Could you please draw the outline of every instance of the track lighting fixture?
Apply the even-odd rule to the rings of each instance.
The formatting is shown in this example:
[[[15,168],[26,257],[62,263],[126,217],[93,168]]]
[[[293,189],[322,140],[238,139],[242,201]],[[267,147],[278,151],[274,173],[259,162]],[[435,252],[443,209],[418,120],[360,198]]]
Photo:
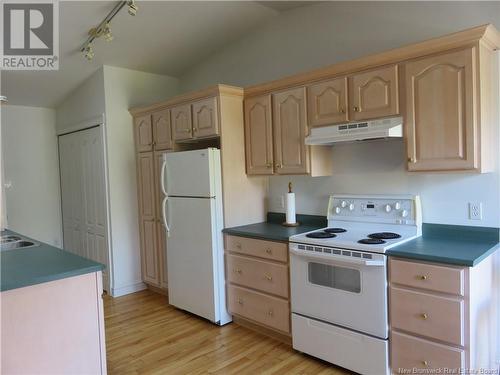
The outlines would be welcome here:
[[[129,15],[134,16],[136,16],[138,9],[138,7],[135,1],[136,0],[129,0],[128,3],[128,11]]]
[[[87,39],[80,49],[86,59],[90,61],[94,58],[94,53],[92,43],[98,38],[103,37],[106,42],[111,42],[114,38],[114,37],[111,31],[110,22],[123,7],[126,6],[128,7],[128,13],[132,16],[137,15],[138,7],[135,0],[123,0],[117,2],[111,12],[107,14],[105,18],[95,27],[89,30]]]

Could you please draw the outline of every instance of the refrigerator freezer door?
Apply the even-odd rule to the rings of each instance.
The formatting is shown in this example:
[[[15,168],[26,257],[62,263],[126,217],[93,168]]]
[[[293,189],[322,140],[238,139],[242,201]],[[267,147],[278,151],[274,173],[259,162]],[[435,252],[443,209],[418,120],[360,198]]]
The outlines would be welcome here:
[[[164,185],[169,196],[202,197],[212,197],[216,195],[216,189],[214,179],[214,175],[217,163],[220,157],[218,149],[204,149],[191,151],[168,153],[166,156],[166,164],[164,176]]]
[[[201,198],[169,197],[167,208],[167,215],[170,228],[170,236],[167,240],[167,265],[168,269],[169,303],[179,308],[190,312],[215,322],[227,323],[225,319],[225,297],[223,289],[223,282],[219,279],[224,277],[224,269],[221,263],[222,249],[221,237],[216,228],[219,226],[215,198]]]

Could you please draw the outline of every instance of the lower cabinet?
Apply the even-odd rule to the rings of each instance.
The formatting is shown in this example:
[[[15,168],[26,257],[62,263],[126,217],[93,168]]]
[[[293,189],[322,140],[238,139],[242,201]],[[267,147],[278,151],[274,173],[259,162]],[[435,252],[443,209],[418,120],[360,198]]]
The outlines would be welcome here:
[[[225,240],[226,277],[228,300],[227,304],[230,313],[253,324],[272,331],[289,336],[291,332],[290,321],[288,248],[287,243],[259,240],[242,237],[226,235]]]

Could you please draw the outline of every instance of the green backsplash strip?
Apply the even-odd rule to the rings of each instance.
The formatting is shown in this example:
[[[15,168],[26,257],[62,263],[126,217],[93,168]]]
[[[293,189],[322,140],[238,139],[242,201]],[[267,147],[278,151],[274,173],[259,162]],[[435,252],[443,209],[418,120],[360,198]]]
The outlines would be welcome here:
[[[321,227],[327,227],[327,220],[326,216],[314,215],[297,214],[296,217],[298,222],[304,225],[309,225]],[[267,212],[267,222],[281,224],[286,220],[286,215],[283,213],[271,212]]]
[[[424,237],[442,237],[458,239],[471,240],[477,239],[483,241],[500,242],[500,228],[490,227],[481,227],[469,226],[423,223],[422,228],[422,233]]]

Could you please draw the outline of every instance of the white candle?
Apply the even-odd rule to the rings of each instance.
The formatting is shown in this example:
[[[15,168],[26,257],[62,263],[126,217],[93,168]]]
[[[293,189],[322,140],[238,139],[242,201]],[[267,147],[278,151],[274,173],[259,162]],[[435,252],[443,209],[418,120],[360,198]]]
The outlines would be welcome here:
[[[296,219],[295,198],[295,193],[287,193],[286,206],[286,223],[289,224],[294,224],[296,223]]]

